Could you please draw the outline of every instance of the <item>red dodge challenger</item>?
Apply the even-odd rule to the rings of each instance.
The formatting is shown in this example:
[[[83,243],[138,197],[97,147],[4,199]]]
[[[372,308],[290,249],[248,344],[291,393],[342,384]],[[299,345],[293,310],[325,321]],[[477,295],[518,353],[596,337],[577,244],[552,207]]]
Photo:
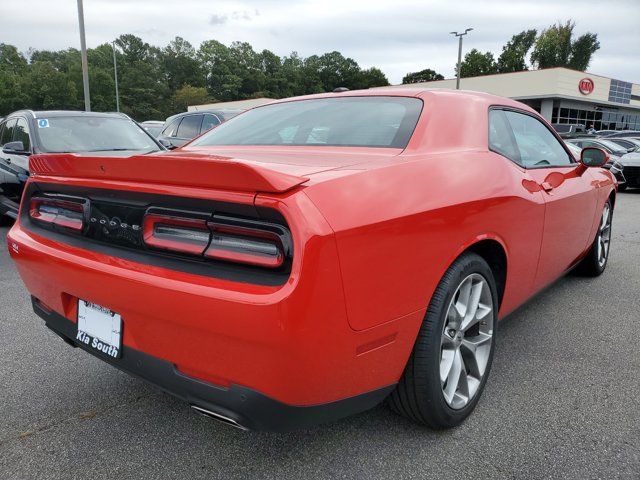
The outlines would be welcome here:
[[[575,266],[593,277],[603,272],[607,263],[617,183],[605,168],[606,152],[587,147],[578,163],[552,128],[533,110],[516,101],[478,93],[398,89],[340,92],[284,100],[245,112],[173,152],[127,158],[79,157],[72,154],[34,154],[18,220],[7,237],[9,250],[32,297],[33,308],[51,330],[68,342],[181,398],[199,412],[244,429],[283,430],[305,427],[366,410],[386,399],[391,408],[414,421],[435,428],[455,427],[473,411],[489,375],[499,320]]]

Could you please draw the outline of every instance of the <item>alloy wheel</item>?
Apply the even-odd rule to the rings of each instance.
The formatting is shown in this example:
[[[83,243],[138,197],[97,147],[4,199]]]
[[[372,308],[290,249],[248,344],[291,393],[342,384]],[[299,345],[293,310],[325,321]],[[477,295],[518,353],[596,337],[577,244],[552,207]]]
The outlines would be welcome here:
[[[487,281],[482,275],[475,273],[468,276],[461,282],[452,298],[448,308],[441,337],[440,372],[441,387],[446,403],[453,409],[460,409],[465,407],[478,391],[487,368],[492,346],[495,317],[491,290]]]

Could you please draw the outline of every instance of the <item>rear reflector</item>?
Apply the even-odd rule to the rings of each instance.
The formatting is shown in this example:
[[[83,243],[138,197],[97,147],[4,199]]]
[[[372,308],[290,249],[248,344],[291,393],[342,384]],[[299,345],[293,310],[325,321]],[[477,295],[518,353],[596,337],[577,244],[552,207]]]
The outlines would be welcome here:
[[[82,231],[84,227],[84,212],[85,204],[84,200],[75,201],[49,197],[32,197],[29,206],[29,214],[32,219],[42,223],[78,232]]]

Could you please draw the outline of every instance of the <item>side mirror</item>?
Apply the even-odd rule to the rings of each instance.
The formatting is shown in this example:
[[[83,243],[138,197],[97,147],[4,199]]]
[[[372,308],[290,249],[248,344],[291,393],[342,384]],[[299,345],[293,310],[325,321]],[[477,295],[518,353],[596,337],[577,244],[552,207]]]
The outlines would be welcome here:
[[[594,147],[584,147],[581,152],[581,163],[586,167],[601,167],[605,165],[609,159],[608,155],[603,149]]]
[[[28,155],[30,153],[26,151],[24,145],[22,141],[13,141],[5,144],[2,149],[3,153],[10,154]]]
[[[158,139],[158,141],[161,145],[169,150],[171,150],[176,148],[178,148],[174,145],[168,140],[161,138],[162,139]]]

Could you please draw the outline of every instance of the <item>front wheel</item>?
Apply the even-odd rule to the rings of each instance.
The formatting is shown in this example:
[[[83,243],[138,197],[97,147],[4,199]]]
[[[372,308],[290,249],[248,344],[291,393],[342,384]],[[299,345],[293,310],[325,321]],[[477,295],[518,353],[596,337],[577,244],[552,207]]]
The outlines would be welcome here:
[[[483,258],[473,253],[466,253],[457,259],[447,271],[433,294],[411,355],[397,387],[388,399],[388,403],[394,411],[416,422],[440,429],[453,427],[461,423],[475,408],[488,377],[494,352],[498,305],[495,282],[491,269]]]
[[[612,222],[613,210],[610,198],[604,206],[595,239],[588,253],[579,266],[579,271],[586,276],[600,276],[604,271],[608,261],[610,246]]]

